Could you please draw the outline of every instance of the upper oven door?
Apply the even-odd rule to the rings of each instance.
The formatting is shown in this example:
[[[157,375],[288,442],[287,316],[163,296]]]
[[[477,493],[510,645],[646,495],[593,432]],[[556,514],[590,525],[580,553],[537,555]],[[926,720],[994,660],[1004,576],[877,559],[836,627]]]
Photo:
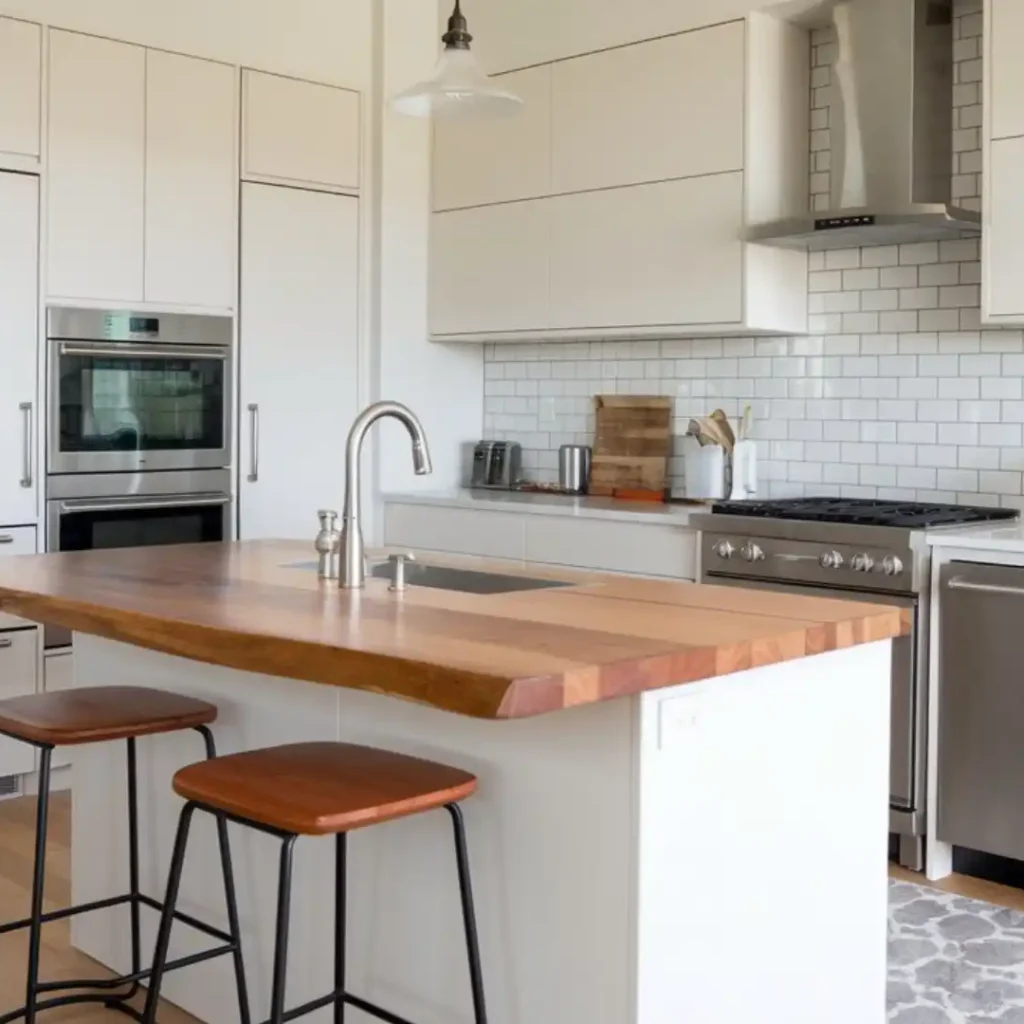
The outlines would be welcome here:
[[[225,467],[230,466],[230,347],[53,340],[50,346],[48,473],[110,472]]]

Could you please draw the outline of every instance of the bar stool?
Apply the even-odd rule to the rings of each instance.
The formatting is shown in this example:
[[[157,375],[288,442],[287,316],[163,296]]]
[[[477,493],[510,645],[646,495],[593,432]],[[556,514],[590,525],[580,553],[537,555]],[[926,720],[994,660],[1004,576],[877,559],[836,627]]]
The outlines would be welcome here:
[[[128,1003],[150,972],[141,965],[140,909],[144,905],[163,913],[163,904],[140,891],[136,738],[183,730],[196,730],[203,738],[208,759],[216,756],[214,739],[208,727],[217,717],[217,707],[202,701],[159,690],[131,687],[98,687],[20,697],[0,701],[0,734],[30,744],[39,750],[39,788],[30,917],[0,926],[0,935],[26,928],[30,929],[25,1006],[0,1016],[0,1024],[25,1018],[26,1024],[34,1024],[38,1012],[77,1003],[98,1003],[141,1021],[143,1016]],[[125,894],[44,914],[43,905],[51,762],[54,748],[126,739],[129,849],[129,891]],[[38,981],[42,924],[84,913],[126,905],[130,908],[132,973],[111,980]],[[226,822],[219,817],[218,832],[230,930],[228,934],[190,916],[176,913],[177,919],[225,944],[167,965],[167,969],[186,966],[232,951],[240,988],[245,990],[237,910]],[[40,994],[87,988],[95,991],[40,999]]]
[[[484,992],[464,824],[459,802],[476,791],[475,776],[448,766],[379,749],[340,743],[305,743],[251,751],[194,764],[179,771],[172,780],[175,791],[187,801],[180,817],[144,1015],[145,1024],[154,1023],[192,818],[198,809],[282,839],[281,846],[270,1024],[282,1024],[327,1006],[333,1006],[335,1023],[342,1024],[346,1004],[392,1024],[407,1024],[411,1022],[345,990],[346,912],[346,840],[349,831],[444,807],[452,820],[475,1024],[486,1024]],[[332,993],[286,1011],[285,1000],[294,843],[299,836],[336,836],[335,879],[335,973]],[[241,1024],[250,1024],[248,1003],[240,990]]]

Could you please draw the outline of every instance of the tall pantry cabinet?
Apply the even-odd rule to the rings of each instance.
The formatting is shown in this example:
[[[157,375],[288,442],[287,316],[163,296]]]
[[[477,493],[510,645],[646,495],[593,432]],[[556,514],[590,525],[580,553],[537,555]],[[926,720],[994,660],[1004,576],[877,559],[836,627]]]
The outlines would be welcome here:
[[[343,445],[359,405],[359,350],[358,341],[360,106],[358,93],[247,70],[243,75],[242,185],[241,208],[239,523],[241,539],[265,537],[311,538],[317,530],[316,511],[321,508],[340,508],[343,496]]]

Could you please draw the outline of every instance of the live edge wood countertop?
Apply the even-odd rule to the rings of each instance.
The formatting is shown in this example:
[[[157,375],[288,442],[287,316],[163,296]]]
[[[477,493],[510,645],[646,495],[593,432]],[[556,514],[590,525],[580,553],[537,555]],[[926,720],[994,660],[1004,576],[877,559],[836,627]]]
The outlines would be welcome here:
[[[318,683],[368,690],[480,718],[521,718],[899,636],[910,630],[907,613],[897,608],[756,591],[500,564],[454,557],[430,562],[569,581],[572,587],[486,596],[414,587],[399,595],[388,592],[386,582],[372,578],[363,592],[346,592],[289,563],[312,561],[311,545],[296,542],[252,541],[0,558],[0,609],[36,621],[45,622],[206,663]]]

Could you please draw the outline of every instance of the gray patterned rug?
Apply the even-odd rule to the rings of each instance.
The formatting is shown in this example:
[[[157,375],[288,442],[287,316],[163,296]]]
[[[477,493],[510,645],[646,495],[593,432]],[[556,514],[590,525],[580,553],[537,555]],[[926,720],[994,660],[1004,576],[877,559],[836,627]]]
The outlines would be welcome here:
[[[1024,914],[992,905],[908,883],[890,882],[888,1019],[899,1024],[1024,1024]]]

